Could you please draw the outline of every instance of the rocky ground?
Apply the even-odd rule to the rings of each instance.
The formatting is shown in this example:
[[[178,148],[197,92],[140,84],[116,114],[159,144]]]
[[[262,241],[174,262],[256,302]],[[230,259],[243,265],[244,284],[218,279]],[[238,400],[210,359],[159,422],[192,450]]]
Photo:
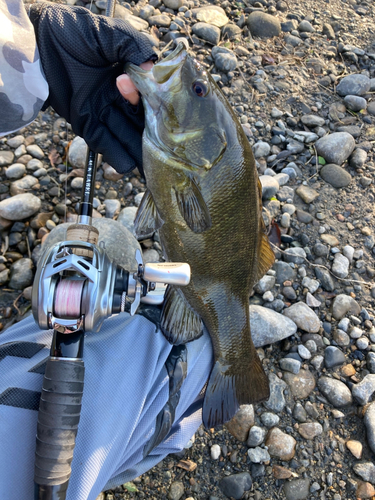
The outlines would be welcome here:
[[[375,263],[375,226],[373,217],[375,165],[374,153],[375,133],[375,9],[370,0],[299,0],[295,2],[268,0],[213,1],[197,0],[144,0],[117,5],[116,16],[129,20],[136,28],[147,32],[160,51],[179,37],[186,37],[193,52],[212,74],[235,110],[254,151],[263,188],[263,214],[275,247],[276,263],[257,285],[250,300],[252,332],[271,384],[271,399],[262,405],[243,407],[234,422],[222,429],[208,430],[200,428],[183,454],[169,457],[143,476],[126,485],[101,495],[103,500],[135,498],[186,500],[261,499],[366,499],[375,497],[375,403],[371,402],[375,391]],[[30,312],[30,291],[41,244],[55,226],[74,219],[82,185],[82,140],[75,139],[65,160],[73,135],[65,121],[49,109],[27,128],[0,140],[0,218],[1,240],[0,265],[0,329],[4,329]],[[95,216],[116,219],[131,231],[136,208],[145,189],[145,181],[138,176],[121,177],[108,165],[100,166],[96,183]],[[160,245],[156,238],[142,242],[146,260],[159,259]],[[90,6],[94,12],[101,13],[106,0],[99,0]]]

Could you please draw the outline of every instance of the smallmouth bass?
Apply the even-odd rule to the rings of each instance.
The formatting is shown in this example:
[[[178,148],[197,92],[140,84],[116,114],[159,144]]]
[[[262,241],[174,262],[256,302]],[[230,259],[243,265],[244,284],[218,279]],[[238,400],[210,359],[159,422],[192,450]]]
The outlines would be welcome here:
[[[189,262],[192,275],[190,283],[187,287],[169,287],[165,297],[161,321],[162,332],[172,344],[180,344],[194,340],[202,334],[202,320],[209,333],[213,344],[215,362],[209,378],[204,400],[202,417],[204,425],[209,428],[225,423],[233,417],[240,405],[260,402],[269,398],[269,384],[251,338],[249,316],[249,297],[252,287],[265,273],[274,262],[274,255],[269,244],[261,214],[261,189],[250,144],[232,109],[217,85],[201,65],[186,52],[184,45],[180,44],[175,51],[147,72],[130,63],[125,69],[140,92],[145,110],[145,130],[143,136],[143,165],[148,188],[142,200],[135,222],[138,235],[149,236],[158,228],[165,258],[170,261]]]

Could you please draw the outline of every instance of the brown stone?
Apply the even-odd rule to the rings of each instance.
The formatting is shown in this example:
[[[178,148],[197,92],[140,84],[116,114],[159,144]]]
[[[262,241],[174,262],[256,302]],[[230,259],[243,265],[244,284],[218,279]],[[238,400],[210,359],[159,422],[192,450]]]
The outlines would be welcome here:
[[[358,485],[356,495],[357,499],[371,499],[375,494],[375,490],[371,483],[367,482],[359,482]]]
[[[293,396],[302,399],[306,398],[313,391],[315,387],[316,383],[314,376],[309,370],[300,370],[298,374],[295,374],[287,372],[283,373],[283,378],[288,385],[291,392]]]
[[[347,377],[351,377],[356,374],[356,371],[352,364],[348,364],[342,367],[341,366],[341,371],[342,375]]]
[[[363,447],[362,444],[358,441],[354,440],[350,440],[346,442],[346,445],[349,450],[353,455],[356,458],[361,460]]]
[[[45,213],[40,213],[30,222],[30,226],[34,229],[40,229],[40,228],[45,226],[47,221],[50,220],[54,212],[47,212]]]
[[[252,405],[241,405],[240,409],[232,419],[228,422],[225,425],[229,432],[238,440],[243,442],[247,440],[250,428],[254,425],[255,421],[254,414],[254,410]]]
[[[283,432],[279,428],[275,427],[268,432],[265,443],[268,448],[269,455],[286,461],[291,460],[294,456],[295,452],[296,440],[291,436]]]
[[[311,440],[320,435],[323,433],[323,429],[321,425],[317,422],[309,422],[307,423],[301,423],[299,426],[298,431],[300,435],[304,438],[308,440]]]
[[[273,476],[277,479],[287,479],[291,477],[292,477],[293,473],[289,470],[288,469],[278,465],[273,465],[272,472],[273,472]]]
[[[335,247],[339,245],[339,241],[335,236],[324,233],[321,236],[322,241],[327,244],[333,247]]]

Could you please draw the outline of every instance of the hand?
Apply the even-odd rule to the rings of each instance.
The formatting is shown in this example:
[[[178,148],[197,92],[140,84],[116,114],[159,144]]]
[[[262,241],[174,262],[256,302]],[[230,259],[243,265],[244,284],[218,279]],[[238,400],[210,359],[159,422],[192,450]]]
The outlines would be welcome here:
[[[116,84],[116,78],[122,74],[125,62],[141,64],[156,58],[150,42],[146,36],[138,32],[124,21],[91,14],[86,8],[47,3],[37,3],[30,6],[30,19],[34,26],[43,69],[49,86],[49,97],[46,103],[50,105],[71,124],[74,133],[84,138],[91,150],[103,154],[103,158],[120,173],[125,173],[137,167],[141,169],[142,165],[141,138],[144,126],[144,117],[142,104],[133,89],[129,95],[129,82],[125,83],[125,102]]]
[[[123,97],[133,105],[136,106],[138,105],[140,98],[139,92],[130,78],[127,74],[123,74],[118,77],[116,81],[117,87]],[[147,70],[151,69],[153,65],[153,61],[149,61],[141,64],[140,65],[141,68]]]

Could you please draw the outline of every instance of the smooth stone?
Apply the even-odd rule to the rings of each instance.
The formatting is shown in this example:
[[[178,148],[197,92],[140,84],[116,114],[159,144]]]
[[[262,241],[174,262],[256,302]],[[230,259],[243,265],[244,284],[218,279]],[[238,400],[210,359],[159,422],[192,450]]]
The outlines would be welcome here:
[[[355,141],[352,135],[346,132],[336,132],[323,137],[316,142],[315,145],[318,155],[323,157],[328,164],[334,164],[339,165],[343,164],[353,151],[355,147]]]
[[[322,393],[329,401],[335,408],[340,408],[353,403],[352,395],[348,387],[344,383],[339,380],[323,376],[318,381],[318,385],[319,389]]]
[[[303,115],[301,118],[301,122],[305,125],[309,127],[325,126],[325,119],[319,116],[313,115],[307,114],[309,115]]]
[[[22,290],[28,286],[32,285],[34,276],[34,265],[32,259],[27,258],[23,258],[18,260],[11,265],[10,272],[10,280],[8,284],[9,288],[18,290]]]
[[[364,406],[369,402],[371,397],[375,391],[375,374],[369,374],[364,377],[362,381],[357,384],[353,385],[352,390],[352,395],[360,405]]]
[[[286,281],[292,281],[295,279],[296,275],[296,271],[287,263],[283,261],[277,261],[279,262],[275,262],[273,267],[276,272],[276,282],[277,284],[281,284],[285,282]]]
[[[17,221],[25,219],[31,216],[35,213],[39,211],[41,207],[41,201],[38,197],[33,195],[30,193],[26,193],[22,194],[19,194],[10,198],[8,198],[0,202],[0,216],[5,219],[13,221]]]
[[[74,177],[71,182],[71,188],[77,190],[78,190],[82,189],[84,180],[83,177]]]
[[[215,26],[203,22],[199,22],[194,24],[192,28],[193,33],[202,39],[214,45],[216,45],[219,43],[221,34],[220,29]]]
[[[169,27],[171,23],[171,18],[166,14],[160,14],[156,15],[153,15],[148,18],[148,22],[150,26],[154,26],[166,28],[170,28]]]
[[[299,344],[298,347],[298,353],[303,360],[309,360],[311,357],[311,352],[303,345]]]
[[[25,176],[11,183],[10,189],[10,193],[13,197],[14,196],[22,194],[27,194],[27,191],[33,187],[34,185],[38,183],[38,180],[33,176],[29,175],[25,175]]]
[[[344,97],[344,102],[347,108],[355,112],[361,111],[362,109],[366,109],[367,105],[367,100],[362,97],[357,96],[353,95],[348,95]]]
[[[349,272],[349,264],[350,266],[349,260],[345,256],[340,253],[336,253],[334,257],[333,265],[332,266],[332,273],[340,278],[345,278],[348,276]]]
[[[280,420],[280,417],[271,412],[265,412],[261,414],[260,419],[264,426],[270,429],[270,428],[274,427],[279,424]]]
[[[364,423],[367,433],[367,441],[372,451],[375,453],[375,402],[372,402],[368,407],[364,417]]]
[[[239,500],[243,497],[244,493],[250,489],[252,485],[252,480],[250,474],[247,472],[241,472],[243,473],[234,474],[229,476],[225,476],[219,483],[219,486],[222,491],[228,498],[232,498],[235,500]]]
[[[184,0],[162,0],[164,5],[168,8],[175,10],[177,10],[184,4]]]
[[[311,23],[309,21],[305,20],[304,20],[300,22],[298,26],[298,30],[301,32],[307,32],[311,33],[315,32],[315,30]]]
[[[252,337],[255,347],[260,347],[280,341],[295,334],[297,330],[297,325],[293,320],[271,309],[256,305],[250,305],[250,321]]]
[[[263,448],[259,447],[254,447],[256,448],[251,448],[248,450],[248,454],[249,458],[252,463],[262,463],[267,462],[270,460],[270,456],[267,450]]]
[[[240,27],[233,23],[229,23],[223,27],[222,30],[222,34],[223,38],[228,39],[236,39],[241,36],[242,30]]]
[[[126,15],[125,19],[132,27],[138,31],[143,31],[149,29],[149,23],[145,20],[133,15]],[[150,15],[148,19],[149,19],[153,16]],[[129,9],[124,9],[127,10]]]
[[[274,177],[266,175],[262,175],[258,177],[260,181],[262,186],[262,199],[266,200],[271,198],[275,196],[275,195],[279,189],[279,184],[275,179]]]
[[[319,193],[315,190],[307,186],[301,185],[299,185],[295,192],[305,203],[309,204],[313,202],[319,195]]]
[[[262,444],[264,440],[267,433],[267,429],[255,425],[250,428],[248,439],[247,442],[247,446],[250,447],[256,447]]]
[[[197,20],[205,23],[210,24],[219,28],[221,28],[226,25],[230,21],[226,14],[223,8],[215,5],[207,5],[209,6],[204,6],[197,9],[193,9],[193,14],[195,14]]]
[[[213,460],[218,460],[221,454],[221,449],[219,445],[215,444],[213,446],[212,444],[210,451],[212,461]]]
[[[293,437],[282,431],[279,428],[275,427],[268,432],[265,443],[268,448],[268,451],[271,457],[274,457],[284,461],[289,461],[294,457],[295,453],[296,441]]]
[[[231,420],[224,425],[230,433],[237,439],[243,442],[247,440],[249,433],[250,428],[254,425],[255,421],[254,410],[253,405],[241,405],[239,410]]]
[[[125,207],[120,213],[117,219],[117,221],[133,234],[134,234],[134,222],[138,209],[137,207]]]
[[[314,294],[318,289],[320,285],[320,284],[318,280],[312,279],[306,276],[306,277],[303,278],[302,282],[302,286],[308,289],[311,294]]]
[[[21,179],[26,172],[26,166],[20,163],[16,163],[11,165],[6,169],[5,174],[8,179],[13,180]]]
[[[279,362],[280,368],[285,371],[287,371],[291,373],[298,374],[300,370],[301,366],[301,362],[295,359],[285,357],[287,358],[282,358]]]
[[[369,91],[371,84],[370,80],[367,76],[360,74],[352,74],[343,78],[337,86],[336,89],[337,93],[341,96],[352,95],[361,96],[365,94]]]
[[[254,286],[254,291],[255,289],[256,293],[263,294],[268,291],[273,290],[271,289],[275,286],[276,280],[275,276],[266,275]]]
[[[349,185],[352,179],[351,175],[344,169],[338,165],[330,163],[323,166],[319,172],[319,174],[323,179],[323,180],[327,182],[336,188],[340,188],[345,187]]]
[[[354,472],[358,475],[365,481],[367,481],[371,483],[375,483],[375,465],[371,462],[365,462],[363,463],[356,463],[353,467]]]
[[[68,156],[68,160],[71,165],[75,168],[79,168],[84,169],[85,167],[87,154],[88,148],[87,150],[87,145],[83,138],[76,136],[71,143],[69,149]]]
[[[232,71],[236,69],[238,63],[237,58],[234,53],[228,53],[220,52],[218,53],[217,53],[214,59],[215,63],[215,65],[219,71],[227,72]]]
[[[293,396],[299,399],[303,399],[309,396],[314,389],[316,385],[315,377],[310,371],[306,370],[300,370],[298,374],[294,374],[286,372],[284,372],[283,377],[285,381],[288,385],[289,389]]]
[[[356,498],[359,499],[363,500],[368,499],[373,499],[375,494],[375,489],[370,483],[366,482],[359,482],[357,487],[356,494]]]
[[[325,367],[329,369],[344,364],[346,360],[344,353],[338,348],[334,346],[327,346],[324,352],[325,363]]]
[[[33,158],[27,162],[27,170],[36,171],[42,168],[43,168],[43,163],[39,160],[37,158]]]
[[[106,252],[109,258],[124,268],[130,271],[139,268],[135,259],[136,250],[142,250],[138,242],[130,231],[117,221],[105,218],[93,218],[93,226],[97,228],[99,232],[99,236],[98,245],[105,244]],[[66,234],[66,230],[72,224],[68,223],[64,223],[57,226],[50,232],[43,244],[43,248],[49,247],[67,239]]]
[[[254,144],[253,148],[254,157],[256,158],[267,157],[270,153],[271,148],[269,144],[267,142],[263,141],[258,141],[258,142]]]
[[[306,258],[306,253],[304,249],[300,247],[294,247],[296,248],[291,247],[293,248],[289,248],[284,251],[284,260],[289,263],[291,262],[297,264],[302,264],[305,262]]]
[[[321,424],[317,422],[309,422],[305,423],[301,423],[299,426],[298,431],[299,433],[304,439],[311,440],[320,435],[323,433],[323,429]]]
[[[103,169],[103,177],[108,180],[116,182],[119,180],[123,178],[124,174],[121,174],[117,172],[114,168],[107,163],[104,163],[102,167]]]
[[[25,140],[24,136],[20,135],[18,135],[16,136],[7,140],[7,145],[15,149],[25,142]]]
[[[105,209],[105,213],[106,217],[112,219],[120,212],[121,208],[121,202],[117,199],[108,199],[104,200]]]
[[[367,152],[364,150],[360,148],[356,148],[351,155],[349,160],[350,166],[356,169],[362,168],[365,163],[366,163],[367,157]]]
[[[332,312],[333,316],[336,320],[340,320],[347,314],[359,315],[361,309],[358,303],[350,296],[342,294],[338,294],[334,299],[332,307]]]
[[[354,440],[350,440],[346,442],[346,445],[349,450],[355,458],[360,459],[361,459],[362,455],[363,446],[361,445],[363,444],[358,441]]]
[[[259,11],[256,11],[251,13],[248,17],[247,23],[251,34],[254,37],[267,38],[271,38],[279,35],[281,31],[281,25],[279,19],[269,14],[264,13]]]
[[[307,421],[307,413],[304,408],[300,402],[296,402],[296,403],[293,410],[293,416],[298,422],[302,422],[302,423]]]
[[[319,268],[315,268],[315,273],[322,286],[326,291],[330,291],[330,292],[334,291],[335,288],[333,280],[330,274],[327,270]]]
[[[40,161],[45,156],[43,151],[39,146],[35,144],[32,144],[26,147],[27,154],[28,153],[35,158],[39,159]]]
[[[350,338],[348,334],[342,330],[341,329],[337,329],[333,334],[333,338],[337,345],[341,347],[345,347],[349,345],[350,343]]]
[[[373,352],[369,352],[366,357],[366,365],[371,374],[375,374],[375,353]]]
[[[323,242],[332,247],[336,247],[339,246],[339,241],[335,236],[325,233],[321,235],[321,238]]]
[[[283,486],[284,493],[287,500],[305,500],[309,498],[310,492],[310,479],[294,479],[285,482]]]
[[[171,483],[168,494],[168,499],[171,500],[180,500],[183,495],[184,495],[184,491],[185,491],[183,482],[179,481],[175,481]]]
[[[297,302],[299,303],[294,304],[288,308],[284,309],[284,315],[292,320],[301,330],[306,331],[310,333],[317,333],[320,328],[320,321],[318,317],[313,310],[308,307],[306,303],[302,302]]]
[[[14,157],[14,153],[10,151],[0,151],[0,167],[10,165],[12,164]]]

